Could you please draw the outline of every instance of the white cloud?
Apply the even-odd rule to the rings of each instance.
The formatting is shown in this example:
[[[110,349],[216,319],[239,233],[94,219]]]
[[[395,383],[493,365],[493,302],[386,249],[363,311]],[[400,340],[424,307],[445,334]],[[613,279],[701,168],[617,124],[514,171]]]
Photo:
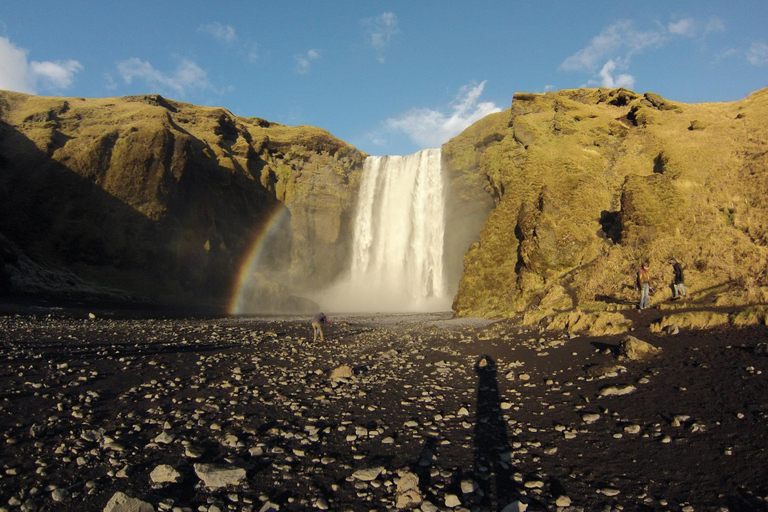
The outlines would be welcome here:
[[[71,86],[74,81],[75,74],[83,70],[83,66],[76,60],[66,60],[68,61],[44,62],[31,62],[30,65],[32,72],[38,79],[46,83],[50,88],[57,89],[65,89]]]
[[[320,59],[321,57],[320,50],[312,49],[301,55],[297,55],[294,57],[296,64],[295,71],[300,74],[306,74],[310,71],[312,62]]]
[[[599,73],[601,80],[601,86],[611,88],[615,88],[624,87],[630,89],[634,87],[635,80],[633,76],[628,74],[620,73],[616,75],[615,72],[618,66],[617,62],[613,60],[608,60]]]
[[[391,12],[386,12],[374,18],[369,18],[362,21],[368,29],[368,42],[374,49],[377,55],[377,60],[382,63],[385,63],[384,54],[392,39],[399,32],[397,16]]]
[[[768,44],[761,42],[754,42],[750,47],[747,53],[747,59],[750,64],[757,66],[768,66]]]
[[[0,89],[5,89],[34,94],[38,93],[38,84],[44,89],[56,91],[66,89],[73,84],[76,74],[84,69],[81,63],[75,60],[32,62],[27,61],[28,51],[14,45],[8,38],[0,37]]]
[[[724,32],[726,29],[725,25],[723,21],[716,17],[711,17],[707,22],[704,31],[706,36],[711,33]]]
[[[564,60],[560,68],[569,71],[594,71],[608,59],[618,56],[627,61],[633,55],[642,51],[647,48],[660,46],[663,42],[665,35],[659,31],[640,32],[635,29],[633,22],[625,20],[613,23],[592,39],[589,45]]]
[[[213,22],[202,25],[198,28],[198,32],[210,34],[215,38],[223,43],[230,44],[234,43],[237,39],[236,31],[232,26],[223,24],[219,22]]]
[[[714,17],[708,20],[705,25],[700,25],[695,19],[686,18],[668,23],[666,27],[658,25],[652,30],[643,31],[637,29],[631,20],[622,20],[614,22],[592,39],[588,45],[565,59],[560,66],[560,70],[591,73],[588,85],[599,84],[606,87],[621,87],[634,88],[635,77],[627,72],[632,59],[647,50],[662,47],[672,43],[675,38],[684,37],[706,36],[711,33],[725,30],[722,21]]]
[[[690,19],[682,19],[676,22],[668,24],[668,30],[670,34],[678,35],[683,36],[693,36],[696,30],[695,23]]]
[[[118,72],[127,85],[136,80],[143,80],[148,86],[158,88],[165,91],[170,91],[182,95],[191,90],[198,90],[212,88],[206,72],[192,61],[185,59],[180,62],[173,74],[166,74],[154,68],[150,63],[134,57],[117,63]]]
[[[205,24],[199,26],[197,31],[212,36],[221,43],[232,48],[237,43],[236,51],[238,56],[245,59],[248,63],[254,63],[259,59],[258,44],[254,41],[241,39],[237,34],[236,29],[230,25],[226,25],[217,21]]]
[[[387,119],[386,124],[388,129],[406,134],[411,140],[421,148],[439,147],[451,138],[457,135],[473,123],[491,113],[501,111],[493,102],[480,102],[479,99],[482,94],[486,81],[479,84],[472,84],[462,87],[458,95],[450,104],[451,112],[447,114],[441,111],[425,108],[415,109],[396,119]]]

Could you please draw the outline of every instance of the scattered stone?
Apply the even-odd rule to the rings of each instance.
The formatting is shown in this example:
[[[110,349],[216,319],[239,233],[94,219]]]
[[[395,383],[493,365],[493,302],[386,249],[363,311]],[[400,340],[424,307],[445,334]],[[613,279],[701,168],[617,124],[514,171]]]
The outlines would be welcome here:
[[[598,392],[598,397],[617,396],[621,396],[633,393],[637,389],[634,385],[614,386],[616,385],[603,388]]]
[[[206,487],[213,489],[229,486],[236,486],[243,482],[246,476],[246,469],[229,465],[215,464],[194,464],[194,470],[197,475],[203,482]]]
[[[121,492],[116,492],[109,501],[102,512],[155,512],[155,508],[150,504],[139,499],[130,497]]]
[[[600,419],[600,414],[596,413],[583,413],[581,416],[583,421],[588,424],[590,424],[594,423]]]
[[[353,368],[347,365],[343,365],[334,369],[331,373],[329,379],[333,381],[344,379],[350,379],[354,377],[354,373]]]
[[[519,501],[516,501],[509,504],[502,509],[502,512],[527,512],[528,505]]]
[[[150,478],[152,482],[156,484],[173,483],[177,483],[182,480],[182,476],[176,469],[169,465],[158,465],[150,474]]]
[[[419,487],[419,479],[417,475],[410,472],[403,471],[399,473],[399,479],[397,483],[396,508],[400,509],[409,508],[419,505],[422,501],[422,496]]]
[[[446,494],[444,502],[446,507],[451,508],[455,508],[462,504],[461,503],[460,499],[455,494],[449,493],[450,494]]]
[[[69,497],[69,493],[66,489],[58,488],[53,490],[51,496],[53,501],[58,502],[62,502],[66,501]]]
[[[353,473],[352,477],[357,480],[369,482],[377,479],[380,474],[384,471],[384,468],[380,466],[376,467],[368,468],[358,470]]]

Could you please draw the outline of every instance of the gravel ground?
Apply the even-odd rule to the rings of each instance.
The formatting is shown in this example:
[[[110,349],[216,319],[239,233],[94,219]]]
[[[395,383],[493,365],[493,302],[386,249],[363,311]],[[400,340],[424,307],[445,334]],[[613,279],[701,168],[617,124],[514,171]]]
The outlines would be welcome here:
[[[637,327],[632,334],[663,350],[647,361],[620,361],[617,356],[622,336],[594,338],[547,333],[479,319],[452,319],[450,314],[332,316],[324,342],[313,343],[308,318],[243,318],[27,306],[15,308],[6,304],[0,311],[0,510],[122,510],[116,499],[137,510],[216,511],[235,510],[526,510],[642,510],[721,511],[768,510],[768,357],[760,352],[766,341],[766,327],[655,336],[646,329],[658,311],[628,312]]]

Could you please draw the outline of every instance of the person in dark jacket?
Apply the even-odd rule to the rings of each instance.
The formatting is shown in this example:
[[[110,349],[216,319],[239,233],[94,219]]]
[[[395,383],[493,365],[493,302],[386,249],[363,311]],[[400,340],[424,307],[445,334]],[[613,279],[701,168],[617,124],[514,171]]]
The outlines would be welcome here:
[[[322,328],[322,325],[326,323],[331,324],[333,323],[328,319],[324,313],[320,312],[313,317],[312,321],[312,325],[314,333],[314,338],[313,340],[315,343],[319,332],[322,342],[324,340],[324,336]]]
[[[675,258],[671,258],[669,262],[672,265],[674,274],[673,289],[673,300],[687,295],[687,292],[684,284],[684,280],[683,269],[679,262]]]

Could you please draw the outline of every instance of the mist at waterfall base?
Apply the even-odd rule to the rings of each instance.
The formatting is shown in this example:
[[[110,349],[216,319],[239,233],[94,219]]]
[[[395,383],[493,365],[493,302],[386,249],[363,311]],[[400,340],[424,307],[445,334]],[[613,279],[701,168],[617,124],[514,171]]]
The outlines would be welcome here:
[[[323,291],[309,296],[326,311],[345,312],[429,312],[450,310],[453,294],[446,280],[444,256],[445,210],[445,190],[442,173],[440,149],[428,149],[406,156],[368,157],[365,162],[355,218],[350,269],[341,279]]]

